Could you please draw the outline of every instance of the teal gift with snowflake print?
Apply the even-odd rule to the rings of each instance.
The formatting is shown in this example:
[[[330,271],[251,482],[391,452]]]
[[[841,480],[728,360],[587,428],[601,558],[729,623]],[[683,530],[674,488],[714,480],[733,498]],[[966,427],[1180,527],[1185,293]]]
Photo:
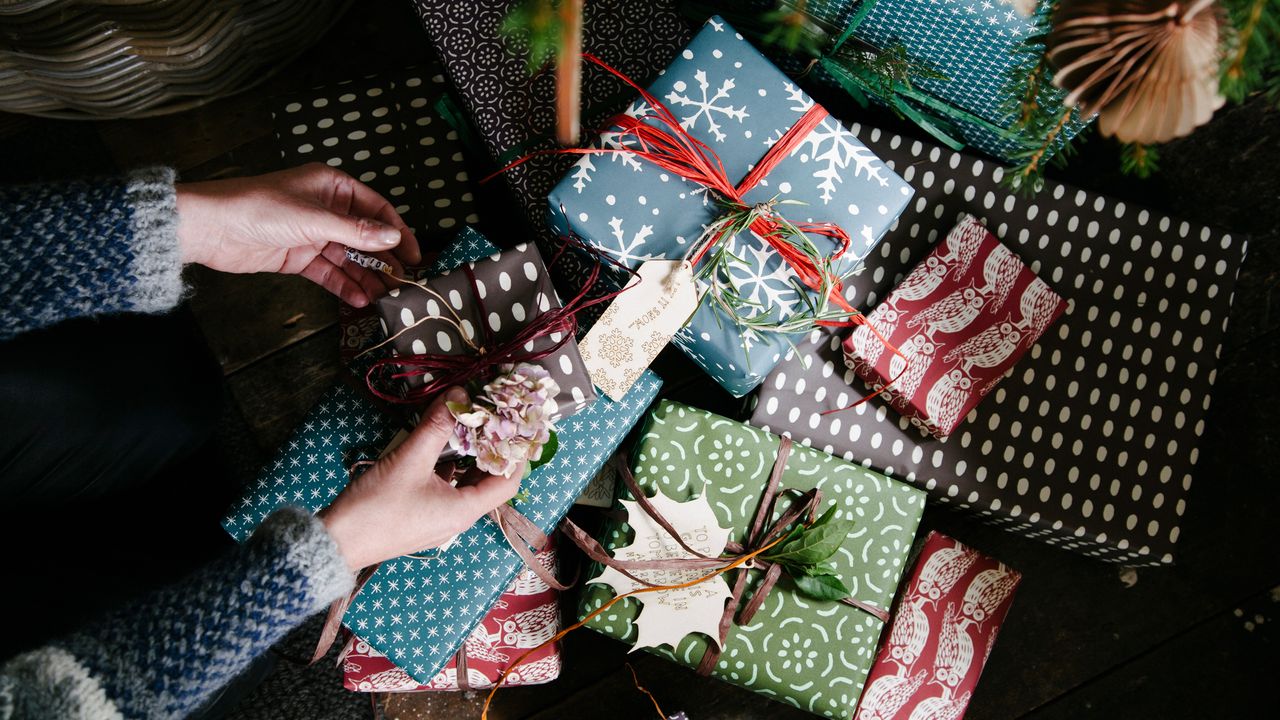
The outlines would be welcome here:
[[[786,575],[774,587],[752,619],[743,625],[732,623],[711,675],[774,699],[831,718],[852,718],[873,660],[884,623],[876,613],[830,600],[815,600],[801,594]],[[775,464],[782,439],[771,434],[698,409],[663,400],[650,415],[633,456],[634,479],[646,496],[678,502],[704,497],[720,527],[729,529],[729,540],[743,544]],[[819,515],[834,508],[833,518],[853,525],[827,563],[855,600],[870,608],[888,611],[896,594],[924,507],[925,493],[889,477],[810,448],[792,445],[779,480],[779,498],[796,496],[791,491],[820,490]],[[624,599],[586,623],[589,627],[630,644],[641,636],[647,599],[652,608],[661,603],[655,593]],[[694,631],[651,650],[689,667],[698,667],[709,644],[709,636]],[[597,564],[590,576],[578,611],[583,618],[616,595]],[[623,521],[606,524],[600,536],[603,547],[617,557],[633,542],[634,530]],[[744,603],[758,590],[764,571],[749,570]],[[670,613],[663,624],[674,625]],[[624,489],[621,498],[632,499]]]
[[[711,152],[722,167],[725,184],[739,190],[741,207],[765,207],[793,226],[834,224],[850,236],[849,250],[829,264],[832,277],[853,272],[900,215],[913,194],[912,188],[724,21],[714,17],[648,88],[648,93],[667,108],[689,136]],[[572,233],[632,269],[650,259],[680,259],[693,255],[706,228],[726,216],[726,197],[628,150],[638,148],[636,136],[615,127],[601,135],[596,145],[610,152],[584,155],[548,196],[552,226],[562,233]],[[813,326],[800,327],[826,294],[809,289],[779,252],[752,230],[744,230],[716,242],[697,267],[704,301],[674,341],[727,391],[741,397],[757,386],[797,339]],[[808,230],[802,239],[820,260],[830,258],[838,246],[828,237]],[[648,101],[640,99],[626,113],[652,127],[660,126]],[[750,177],[751,169],[771,154],[779,160],[762,178]],[[733,296],[733,312],[711,298]],[[797,126],[808,130],[788,133]]]

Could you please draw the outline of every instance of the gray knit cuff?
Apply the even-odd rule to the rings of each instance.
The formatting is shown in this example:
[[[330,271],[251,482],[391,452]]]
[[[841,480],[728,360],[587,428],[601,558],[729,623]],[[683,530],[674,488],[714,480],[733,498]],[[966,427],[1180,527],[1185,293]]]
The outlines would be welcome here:
[[[102,686],[79,660],[65,649],[46,647],[17,656],[0,668],[0,719],[47,718],[92,718],[96,720],[123,720],[123,715]]]
[[[318,611],[351,591],[355,580],[336,544],[321,521],[306,511],[295,507],[285,507],[276,511],[261,524],[254,534],[252,541],[286,546],[284,561],[289,567],[297,569],[307,580],[307,596],[311,612]]]
[[[178,223],[175,185],[176,173],[172,168],[156,167],[136,170],[128,175],[125,189],[131,212],[131,242],[134,256],[131,271],[136,283],[127,293],[127,299],[132,310],[148,313],[166,312],[180,303],[186,289],[182,279],[182,257],[177,235]]]

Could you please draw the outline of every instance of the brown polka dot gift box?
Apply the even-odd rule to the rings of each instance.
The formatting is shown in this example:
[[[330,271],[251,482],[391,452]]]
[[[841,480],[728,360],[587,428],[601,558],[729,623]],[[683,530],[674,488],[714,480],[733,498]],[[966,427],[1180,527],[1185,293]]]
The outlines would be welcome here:
[[[545,368],[558,385],[558,417],[568,417],[581,410],[597,398],[571,330],[556,328],[541,332],[521,343],[520,332],[539,318],[562,308],[536,247],[522,244],[415,284],[404,285],[375,302],[383,328],[398,359],[409,360],[413,357],[462,356],[488,354],[494,358],[507,348],[520,356],[519,361],[532,362]],[[424,387],[434,380],[432,367],[420,366],[420,372],[413,372],[413,365],[403,364],[395,371],[410,389]]]
[[[1090,192],[1051,182],[1032,198],[1016,197],[1000,185],[1003,170],[992,163],[873,129],[854,127],[862,141],[916,189],[915,198],[847,287],[850,301],[869,313],[967,214],[975,217],[1068,303],[1066,310],[945,440],[927,435],[879,398],[837,413],[868,393],[865,383],[844,365],[843,335],[816,329],[782,361],[760,387],[751,423],[897,477],[928,491],[932,501],[965,509],[1011,531],[1101,559],[1137,565],[1173,563],[1212,393],[1216,365],[1245,248],[1243,237],[1180,220]]]
[[[845,363],[891,406],[908,417],[917,428],[940,438],[946,438],[1065,310],[1066,302],[972,216],[966,215],[867,318],[867,323],[858,327],[843,342]]]

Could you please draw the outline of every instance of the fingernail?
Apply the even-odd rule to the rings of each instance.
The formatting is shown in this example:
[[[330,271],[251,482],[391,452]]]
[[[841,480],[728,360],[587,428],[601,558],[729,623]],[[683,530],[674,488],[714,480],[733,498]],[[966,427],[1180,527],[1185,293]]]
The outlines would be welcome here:
[[[469,398],[468,394],[463,388],[455,386],[446,391],[445,398],[447,401],[457,403],[466,402]]]
[[[397,245],[401,239],[401,233],[393,227],[385,225],[378,230],[378,237],[380,241],[387,245]]]

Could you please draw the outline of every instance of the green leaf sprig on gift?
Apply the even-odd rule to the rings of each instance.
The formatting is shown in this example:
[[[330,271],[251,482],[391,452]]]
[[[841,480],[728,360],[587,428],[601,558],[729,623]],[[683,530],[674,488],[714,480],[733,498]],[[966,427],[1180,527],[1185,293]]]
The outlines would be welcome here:
[[[837,601],[851,596],[851,592],[837,575],[837,570],[827,562],[838,552],[846,538],[854,532],[856,525],[852,520],[836,519],[836,508],[832,506],[810,526],[797,525],[774,549],[761,555],[761,559],[781,565],[788,575],[799,593],[813,599]]]

